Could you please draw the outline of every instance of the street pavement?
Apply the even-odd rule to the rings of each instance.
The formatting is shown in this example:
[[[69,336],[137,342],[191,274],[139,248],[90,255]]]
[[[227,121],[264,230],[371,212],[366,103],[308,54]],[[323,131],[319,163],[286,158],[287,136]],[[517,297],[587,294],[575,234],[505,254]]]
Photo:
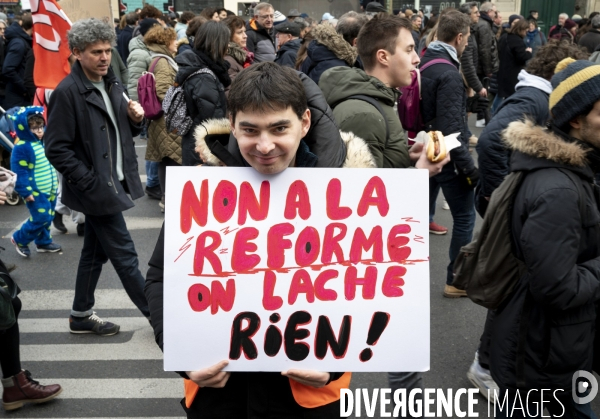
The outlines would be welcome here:
[[[19,265],[13,275],[22,289],[23,310],[20,316],[22,366],[43,384],[60,383],[65,390],[56,400],[43,405],[28,405],[17,411],[8,413],[0,409],[0,418],[179,418],[185,416],[179,402],[183,396],[182,380],[175,373],[163,371],[161,353],[154,341],[153,333],[147,322],[127,297],[111,264],[105,264],[98,286],[95,309],[100,317],[113,321],[121,325],[121,332],[115,336],[71,335],[68,331],[68,317],[74,289],[74,280],[82,242],[75,232],[75,225],[64,217],[70,234],[63,235],[53,230],[54,240],[64,248],[59,254],[41,254],[34,251],[28,260],[18,256],[10,242],[11,232],[29,216],[23,204],[14,207],[0,206],[0,245],[6,249],[1,255],[3,261]],[[423,374],[425,388],[456,389],[471,387],[466,375],[477,348],[485,317],[485,310],[466,299],[447,299],[442,297],[451,232],[443,236],[430,235],[431,370]],[[141,272],[145,275],[163,218],[156,200],[143,197],[136,201],[136,206],[124,214],[138,253]],[[387,387],[386,373],[355,373],[352,380],[352,388],[374,389]],[[442,209],[439,197],[435,221],[452,229],[451,212]],[[140,174],[144,174],[145,141],[137,140]],[[478,395],[479,402],[475,410],[482,417],[488,417],[485,399]],[[481,130],[476,128],[471,117],[472,130],[477,136]],[[373,417],[381,417],[378,406]],[[594,410],[600,412],[597,399]],[[361,417],[367,417],[363,406]],[[466,409],[465,398],[461,406]]]

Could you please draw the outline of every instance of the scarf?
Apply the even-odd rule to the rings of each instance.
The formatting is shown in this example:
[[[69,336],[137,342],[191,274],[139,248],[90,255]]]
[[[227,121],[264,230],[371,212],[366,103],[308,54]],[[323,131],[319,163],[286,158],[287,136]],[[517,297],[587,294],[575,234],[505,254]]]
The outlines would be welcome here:
[[[230,67],[229,63],[223,60],[219,63],[214,62],[209,56],[202,51],[198,50],[194,48],[193,51],[196,55],[200,57],[201,59],[207,66],[217,77],[224,87],[226,88],[231,85],[231,80],[228,73],[229,67]]]
[[[460,62],[458,58],[456,49],[452,46],[448,44],[436,40],[436,41],[431,42],[428,47],[428,49],[430,49],[434,51],[445,51],[449,54],[453,61],[460,65]]]

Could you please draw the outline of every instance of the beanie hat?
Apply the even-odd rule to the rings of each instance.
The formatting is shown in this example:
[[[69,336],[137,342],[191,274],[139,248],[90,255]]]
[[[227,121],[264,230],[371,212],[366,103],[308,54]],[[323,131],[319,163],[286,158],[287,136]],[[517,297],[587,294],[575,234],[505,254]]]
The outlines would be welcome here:
[[[147,18],[142,20],[139,24],[140,28],[140,32],[143,36],[155,25],[160,25],[160,23],[155,19],[151,18]]]
[[[514,14],[510,15],[508,23],[509,23],[509,26],[512,26],[513,22],[518,19],[519,20],[524,20],[523,16],[517,14]]]
[[[595,102],[600,99],[600,66],[590,61],[584,60],[575,60],[571,58],[565,58],[556,66],[555,75],[552,77],[551,82],[553,89],[549,99],[549,106],[554,124],[559,128],[563,127],[570,121],[577,116],[582,114],[593,106]]]
[[[333,16],[329,13],[324,13],[321,20],[323,21],[330,20],[334,18],[334,16]]]
[[[574,20],[570,19],[566,19],[563,26],[565,29],[569,30],[577,26],[578,26],[576,22]]]
[[[287,19],[285,15],[278,11],[275,11],[274,14],[274,18],[273,16],[274,23],[281,23],[286,21]]]

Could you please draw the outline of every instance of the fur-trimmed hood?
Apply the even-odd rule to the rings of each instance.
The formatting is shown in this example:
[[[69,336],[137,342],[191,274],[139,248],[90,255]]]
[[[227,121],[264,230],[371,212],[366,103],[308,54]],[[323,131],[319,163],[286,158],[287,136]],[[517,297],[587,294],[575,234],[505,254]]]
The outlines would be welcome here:
[[[230,129],[230,124],[228,119],[212,119],[204,122],[196,127],[194,134],[196,141],[196,150],[202,159],[207,165],[218,166],[227,166],[224,162],[214,154],[215,150],[223,152],[229,139]],[[375,168],[376,164],[371,154],[365,141],[351,133],[340,132],[341,136],[347,149],[346,158],[342,167],[349,168]]]
[[[503,140],[511,150],[539,159],[547,160],[561,165],[565,165],[577,167],[585,167],[588,163],[586,156],[589,150],[580,144],[575,142],[569,142],[557,133],[540,126],[535,125],[530,119],[523,121],[516,121],[509,124],[502,134]]]
[[[346,42],[342,36],[336,32],[332,26],[320,24],[310,31],[316,42],[324,46],[333,53],[340,59],[345,61],[349,66],[353,66],[358,55],[356,49]]]

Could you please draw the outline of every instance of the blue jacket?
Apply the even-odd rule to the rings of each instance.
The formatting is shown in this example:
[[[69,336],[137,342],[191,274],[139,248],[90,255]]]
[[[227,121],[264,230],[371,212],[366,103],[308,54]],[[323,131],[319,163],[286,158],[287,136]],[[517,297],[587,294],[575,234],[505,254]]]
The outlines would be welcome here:
[[[6,56],[3,65],[2,71],[3,77],[6,82],[6,88],[4,108],[7,109],[17,106],[27,106],[31,104],[31,99],[28,94],[24,82],[24,74],[27,54],[32,47],[32,38],[21,28],[17,22],[15,22],[7,28],[5,33],[6,45]]]
[[[526,46],[532,48],[532,55],[536,55],[535,54],[538,48],[546,44],[546,39],[544,34],[537,28],[533,32],[527,31],[525,41]]]
[[[33,195],[35,197],[42,193],[49,195],[56,195],[58,186],[56,172],[47,159],[42,141],[37,138],[29,129],[28,117],[35,114],[43,114],[43,108],[30,106],[22,109],[11,117],[14,119],[14,125],[19,139],[15,145],[11,157],[11,168],[17,175],[17,180],[15,188],[18,194],[24,198]]]
[[[120,33],[118,37],[117,44],[117,49],[124,63],[127,63],[127,59],[129,55],[129,42],[131,41],[134,27],[127,25]],[[127,83],[124,84],[127,85]]]

